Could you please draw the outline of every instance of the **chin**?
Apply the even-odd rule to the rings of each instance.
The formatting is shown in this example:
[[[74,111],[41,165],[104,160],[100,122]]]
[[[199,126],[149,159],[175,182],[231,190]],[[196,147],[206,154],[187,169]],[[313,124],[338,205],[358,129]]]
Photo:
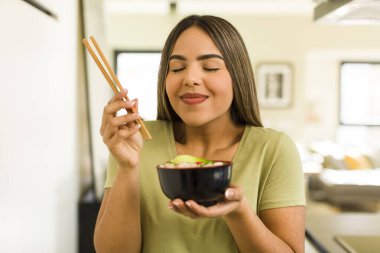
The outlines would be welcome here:
[[[203,117],[195,117],[191,118],[189,117],[185,117],[187,118],[182,118],[182,120],[187,126],[196,127],[203,127],[207,125],[216,123],[216,121],[213,117],[212,119]]]
[[[204,121],[197,119],[185,120],[187,119],[182,119],[182,120],[184,123],[185,124],[192,127],[199,127],[204,125],[208,123],[210,121]]]
[[[185,116],[179,115],[180,118],[184,124],[191,126],[200,126],[205,124],[209,122],[209,120],[204,117],[201,116],[203,115],[196,114],[198,115],[192,114],[186,114]]]
[[[216,117],[214,116],[216,115],[211,115],[203,112],[191,113],[187,113],[183,115],[178,114],[183,122],[187,125],[190,126],[195,127],[199,127],[204,126],[210,124],[217,124],[221,125],[233,120],[230,117],[229,113],[220,115]]]

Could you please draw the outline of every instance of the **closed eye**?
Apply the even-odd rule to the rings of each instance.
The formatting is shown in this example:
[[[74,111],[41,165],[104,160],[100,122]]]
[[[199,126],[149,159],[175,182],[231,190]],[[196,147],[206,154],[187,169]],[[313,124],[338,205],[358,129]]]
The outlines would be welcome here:
[[[210,72],[215,72],[219,70],[219,68],[203,68],[205,71]]]
[[[183,68],[177,68],[170,70],[175,73],[176,73],[181,71],[185,69],[185,67],[181,67]]]

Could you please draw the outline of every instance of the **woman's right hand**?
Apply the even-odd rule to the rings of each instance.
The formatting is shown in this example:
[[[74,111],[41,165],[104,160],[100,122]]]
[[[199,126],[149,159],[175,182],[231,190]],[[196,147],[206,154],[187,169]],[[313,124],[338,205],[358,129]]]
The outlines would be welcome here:
[[[143,140],[139,130],[141,126],[140,126],[134,122],[140,117],[138,114],[137,100],[127,101],[122,99],[127,97],[127,90],[124,90],[115,95],[104,108],[100,132],[106,145],[118,163],[120,168],[132,169],[136,167],[138,163],[140,154],[143,144]],[[132,110],[135,107],[136,112],[123,115],[117,117],[117,112],[122,109]]]

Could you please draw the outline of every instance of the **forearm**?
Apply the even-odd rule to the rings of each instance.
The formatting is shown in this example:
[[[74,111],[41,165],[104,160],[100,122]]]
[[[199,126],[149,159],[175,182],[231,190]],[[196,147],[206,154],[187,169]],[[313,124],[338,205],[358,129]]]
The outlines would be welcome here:
[[[140,211],[139,175],[138,168],[128,170],[124,169],[118,169],[117,176],[108,196],[106,203],[101,203],[105,205],[103,214],[98,219],[95,230],[94,239],[96,251],[100,253],[104,252],[109,253],[117,252],[138,253],[141,249],[141,234]]]
[[[247,200],[244,198],[241,205],[237,211],[233,213],[229,214],[224,217],[227,223],[241,253],[260,252],[270,253],[271,252],[280,252],[284,253],[289,252],[294,252],[289,246],[289,245],[269,230],[256,214],[254,214],[248,204]]]

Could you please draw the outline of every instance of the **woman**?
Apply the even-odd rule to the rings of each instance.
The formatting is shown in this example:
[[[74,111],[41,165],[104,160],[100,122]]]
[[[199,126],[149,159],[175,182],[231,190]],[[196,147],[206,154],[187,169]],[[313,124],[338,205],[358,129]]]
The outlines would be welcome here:
[[[158,92],[158,121],[145,122],[154,139],[143,144],[138,125],[133,123],[139,116],[135,113],[116,117],[116,111],[124,108],[129,109],[137,105],[136,100],[129,102],[122,101],[128,91],[123,91],[112,98],[104,110],[101,133],[111,153],[104,196],[98,217],[95,232],[95,245],[98,252],[173,252],[177,253],[188,252],[229,252],[304,252],[304,194],[303,177],[299,157],[294,144],[285,134],[263,128],[261,124],[252,69],[246,48],[240,35],[232,25],[223,19],[211,16],[189,16],[181,21],[170,34],[164,47],[159,71]],[[187,154],[214,160],[231,160],[234,164],[231,187],[225,191],[224,201],[210,207],[204,207],[191,200],[185,202],[178,198],[168,203],[160,188],[155,166],[181,154]]]

